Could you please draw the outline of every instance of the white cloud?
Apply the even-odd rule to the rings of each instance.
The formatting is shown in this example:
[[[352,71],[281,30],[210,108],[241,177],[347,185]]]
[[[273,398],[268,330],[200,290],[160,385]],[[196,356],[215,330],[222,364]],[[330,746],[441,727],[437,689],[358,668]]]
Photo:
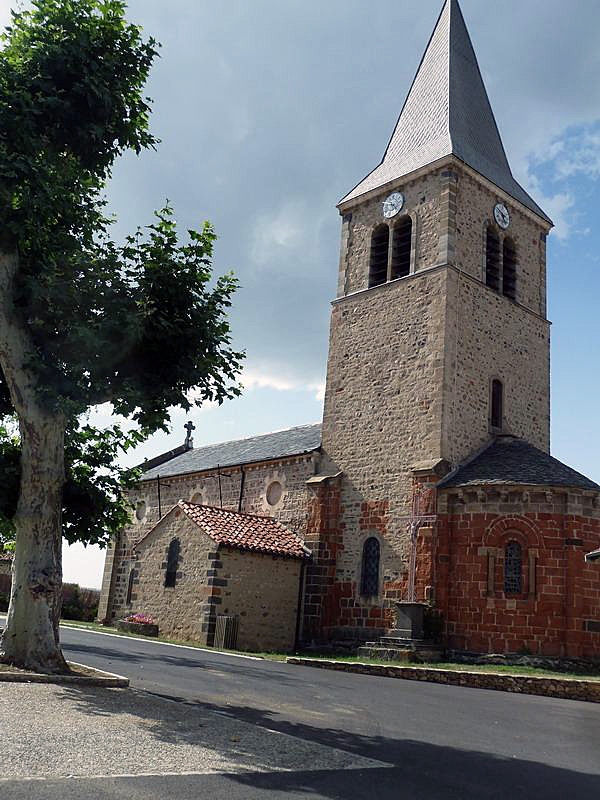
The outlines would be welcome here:
[[[569,131],[562,137],[553,142],[543,162],[551,164],[555,180],[560,180],[580,175],[584,175],[591,178],[600,178],[600,120],[596,124]]]
[[[577,219],[576,198],[572,189],[562,190],[554,194],[544,191],[539,175],[542,171],[550,178],[543,184],[558,183],[563,187],[568,179],[584,176],[591,179],[600,178],[600,120],[595,123],[571,128],[554,137],[541,149],[532,151],[529,156],[528,174],[525,183],[539,203],[555,222],[555,235],[564,242],[572,233],[579,235],[589,235],[589,228],[579,229],[575,226]]]
[[[324,381],[308,381],[282,373],[274,367],[262,367],[256,368],[246,368],[243,373],[241,381],[245,389],[249,391],[256,389],[270,389],[281,392],[292,391],[305,391],[314,394],[315,400],[320,401],[324,400],[325,385]]]

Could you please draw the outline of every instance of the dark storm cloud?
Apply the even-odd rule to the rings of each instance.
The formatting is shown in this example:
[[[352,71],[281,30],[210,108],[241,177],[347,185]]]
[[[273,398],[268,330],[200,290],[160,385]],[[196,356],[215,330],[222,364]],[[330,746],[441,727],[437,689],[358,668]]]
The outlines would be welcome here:
[[[247,348],[250,363],[260,360],[313,382],[325,371],[328,301],[334,295],[337,271],[339,223],[335,202],[379,161],[440,9],[440,1],[377,3],[342,0],[233,0],[227,4],[186,0],[131,0],[128,15],[164,44],[148,90],[154,99],[153,129],[164,140],[158,153],[126,161],[117,169],[111,197],[121,218],[121,231],[149,218],[152,208],[168,196],[186,227],[210,217],[220,236],[216,259],[219,269],[234,268],[244,286],[236,299],[233,318],[237,342]],[[597,2],[507,2],[501,6],[466,0],[462,4],[514,169],[525,180],[529,153],[541,151],[568,125],[600,117]]]

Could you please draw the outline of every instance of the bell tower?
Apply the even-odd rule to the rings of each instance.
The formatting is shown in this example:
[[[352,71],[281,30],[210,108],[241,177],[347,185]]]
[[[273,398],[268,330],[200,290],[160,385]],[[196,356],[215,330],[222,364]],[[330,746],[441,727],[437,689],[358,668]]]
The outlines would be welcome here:
[[[399,598],[406,588],[409,551],[406,519],[410,512],[415,475],[442,475],[472,456],[494,436],[511,433],[549,452],[549,324],[546,318],[546,238],[553,223],[513,177],[458,1],[446,1],[380,164],[339,202],[342,230],[337,298],[333,301],[323,429],[323,451],[339,481],[339,540],[332,597],[343,599],[330,619],[332,628],[351,629],[360,639],[372,634],[387,600]]]

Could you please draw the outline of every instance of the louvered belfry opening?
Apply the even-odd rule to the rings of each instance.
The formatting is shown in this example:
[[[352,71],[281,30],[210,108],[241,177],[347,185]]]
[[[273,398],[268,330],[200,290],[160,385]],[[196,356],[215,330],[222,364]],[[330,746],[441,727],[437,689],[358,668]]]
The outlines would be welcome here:
[[[505,548],[504,561],[504,593],[508,595],[522,594],[522,549],[520,543],[513,541],[507,544]]]
[[[492,229],[488,227],[486,238],[486,285],[496,291],[500,290],[500,239]]]
[[[504,242],[503,249],[503,294],[510,299],[516,300],[516,277],[517,257],[516,248],[512,240],[507,238]]]
[[[371,242],[370,267],[369,274],[369,288],[384,284],[387,280],[388,258],[390,232],[388,225],[382,224],[373,231]]]
[[[379,575],[380,553],[380,545],[378,539],[371,537],[364,542],[363,551],[361,581],[361,595],[368,597],[376,597],[379,593]]]
[[[410,274],[411,258],[412,234],[412,220],[410,216],[406,216],[398,221],[393,230],[391,277],[392,280],[408,276]]]

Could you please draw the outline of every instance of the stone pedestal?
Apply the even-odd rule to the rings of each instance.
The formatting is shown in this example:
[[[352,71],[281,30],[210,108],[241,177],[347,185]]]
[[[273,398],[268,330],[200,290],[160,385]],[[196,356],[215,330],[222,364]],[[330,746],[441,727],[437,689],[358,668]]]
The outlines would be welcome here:
[[[395,630],[389,634],[402,639],[417,640],[423,640],[424,636],[424,617],[426,605],[422,603],[410,602],[400,602],[395,604]]]

